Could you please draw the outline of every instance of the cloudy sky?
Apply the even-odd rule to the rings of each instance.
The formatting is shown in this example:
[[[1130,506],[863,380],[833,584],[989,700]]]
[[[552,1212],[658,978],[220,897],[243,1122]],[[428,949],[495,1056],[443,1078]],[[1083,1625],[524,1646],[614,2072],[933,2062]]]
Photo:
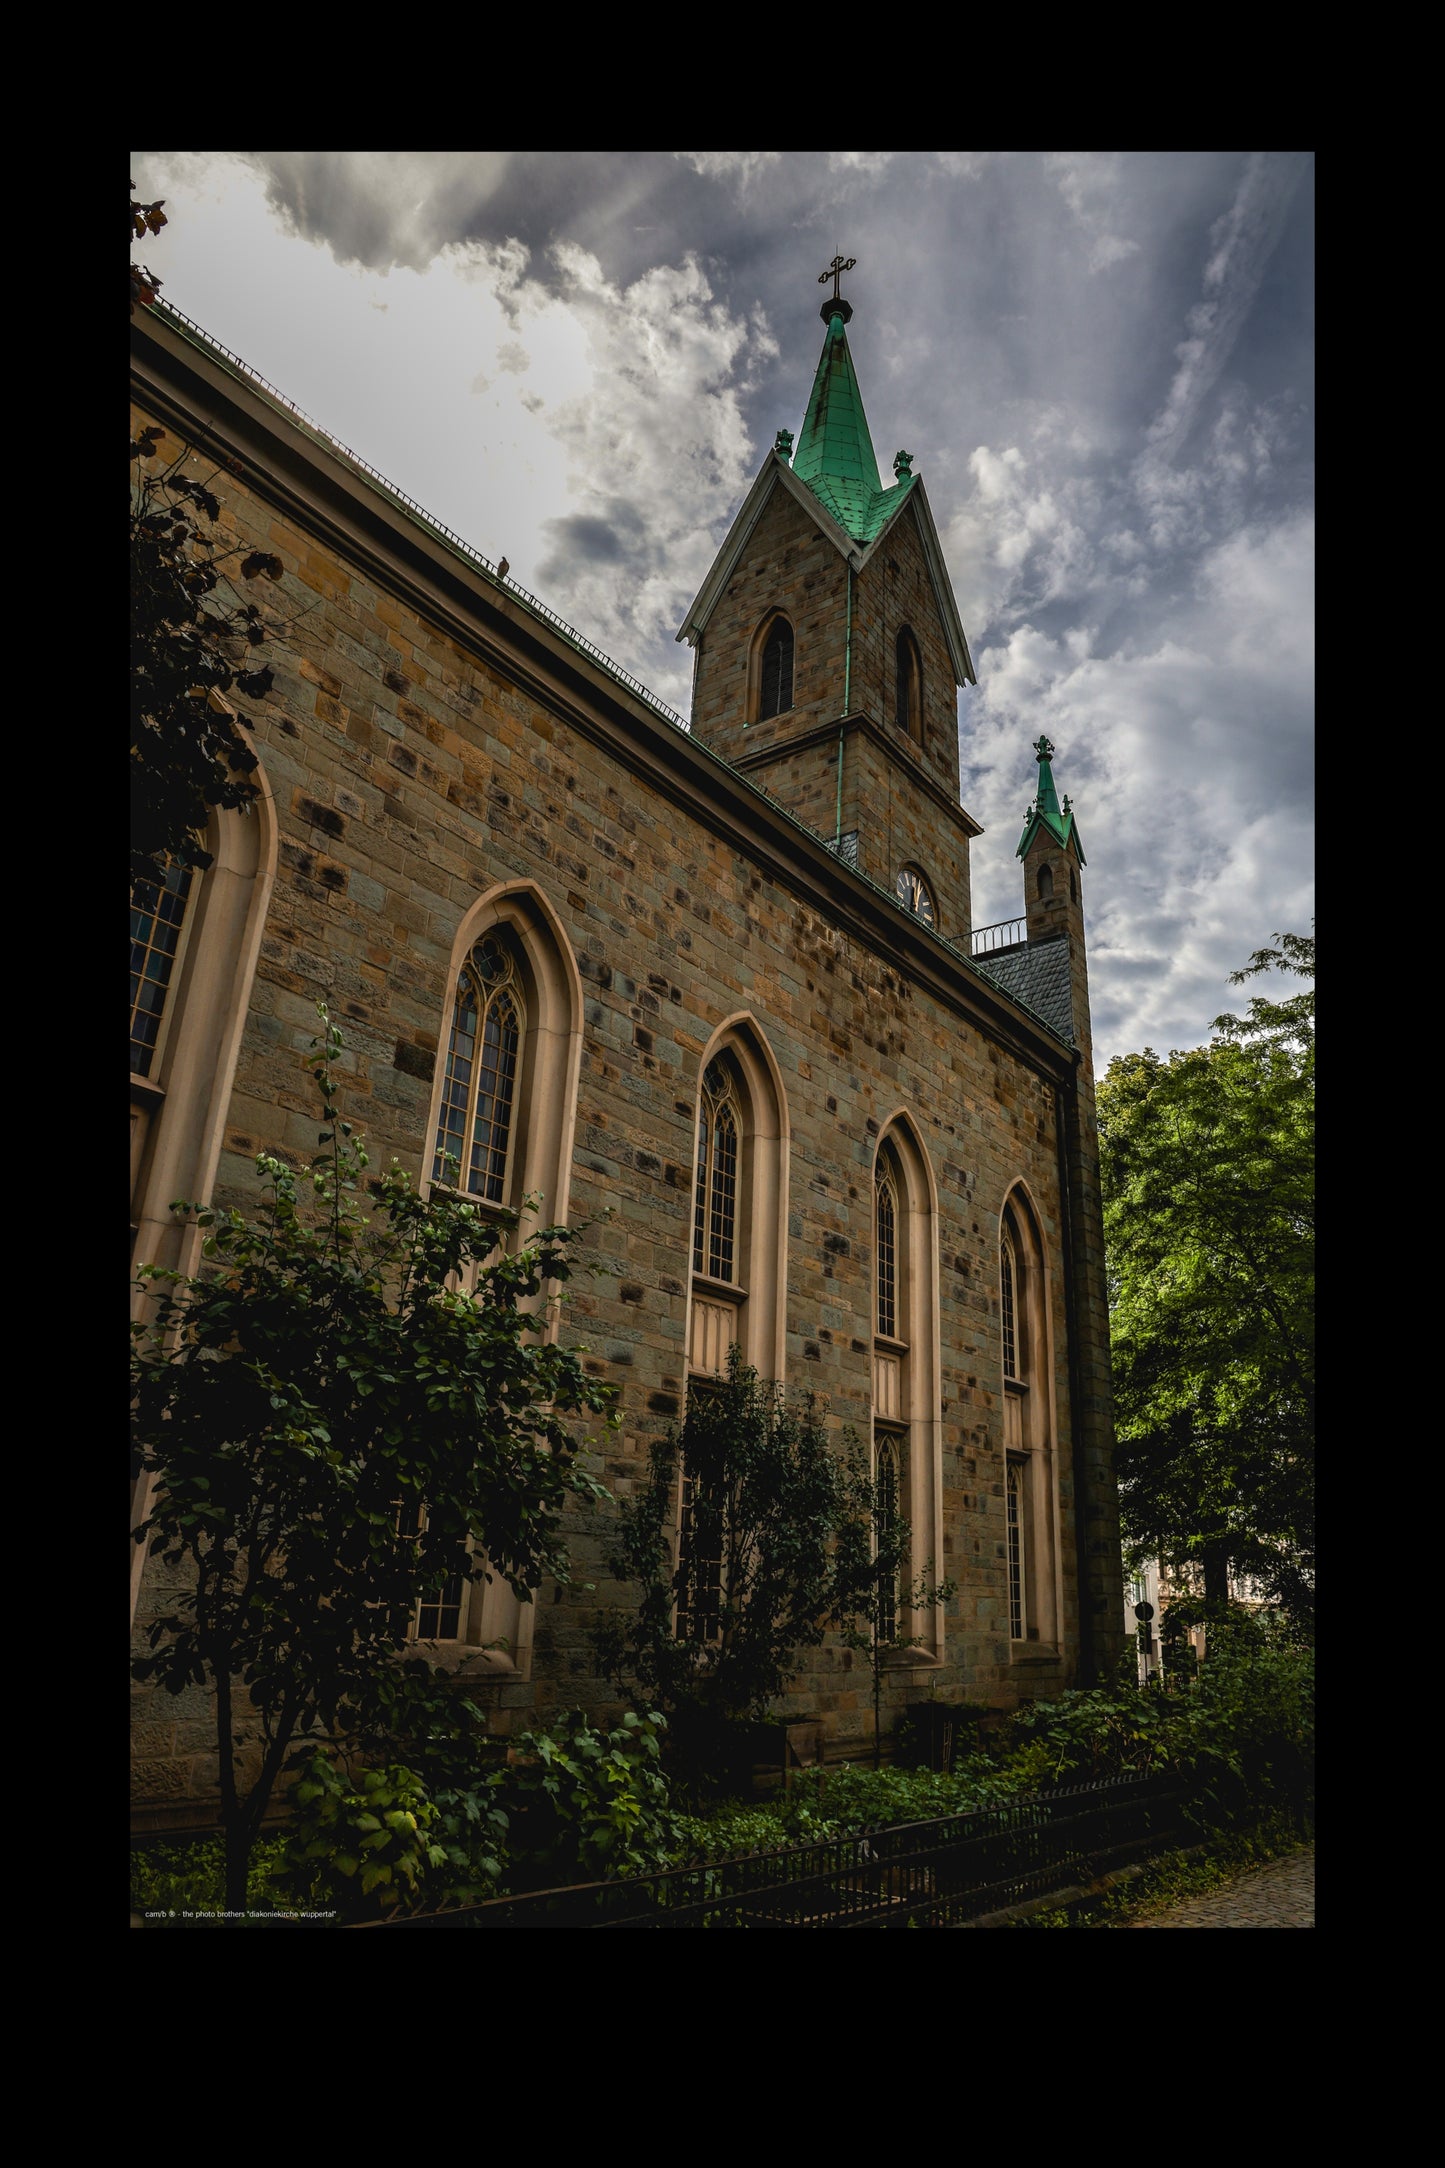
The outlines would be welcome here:
[[[852,257],[850,342],[883,472],[906,446],[929,492],[980,682],[959,701],[963,802],[987,831],[973,846],[975,916],[982,924],[1021,908],[1015,846],[1036,775],[1030,741],[1046,730],[1084,841],[1096,1057],[1203,1043],[1215,1014],[1246,999],[1226,977],[1276,931],[1308,932],[1312,915],[1313,478],[1313,159],[1305,153],[373,153],[137,154],[131,172],[142,200],[165,197],[169,227],[140,250],[172,302],[439,519],[460,533],[685,715],[692,657],[673,636],[778,428],[798,430],[823,337],[817,275],[837,250]]]

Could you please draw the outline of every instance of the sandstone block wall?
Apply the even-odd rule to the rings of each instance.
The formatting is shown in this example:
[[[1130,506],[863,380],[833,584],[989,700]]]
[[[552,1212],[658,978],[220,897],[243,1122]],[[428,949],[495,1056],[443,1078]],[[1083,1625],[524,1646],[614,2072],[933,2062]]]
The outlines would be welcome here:
[[[324,548],[255,486],[220,475],[224,523],[242,546],[277,552],[286,568],[269,652],[276,689],[258,708],[258,747],[278,805],[281,856],[247,1017],[216,1189],[219,1204],[252,1200],[258,1148],[307,1157],[316,1148],[316,1100],[303,1068],[324,999],[346,1033],[344,1113],[365,1132],[373,1159],[425,1170],[431,1079],[447,1016],[449,954],[460,919],[481,891],[508,877],[535,881],[562,919],[585,982],[585,1042],[572,1171],[571,1220],[587,1222],[601,1277],[579,1284],[566,1331],[620,1390],[624,1427],[606,1443],[605,1476],[620,1494],[637,1479],[650,1440],[681,1412],[695,1110],[702,1045],[723,1017],[748,1010],[781,1064],[790,1115],[786,1381],[824,1396],[833,1432],[869,1432],[873,1160],[878,1131],[900,1106],[916,1119],[937,1181],[942,1402],[943,1552],[938,1569],[959,1579],[941,1674],[898,1673],[884,1721],[924,1690],[1003,1705],[1072,1677],[1079,1639],[1063,1242],[1054,1088],[1023,1058],[968,1027],[719,832],[701,803],[692,816],[520,685],[507,668],[439,628],[377,576]],[[1025,1673],[1009,1654],[996,1231],[1005,1190],[1028,1183],[1050,1257],[1063,1559],[1064,1654]],[[577,1516],[576,1549],[596,1592],[539,1590],[532,1681],[503,1690],[502,1724],[567,1705],[616,1703],[596,1675],[589,1637],[604,1604],[626,1597],[600,1570],[599,1517]],[[781,504],[779,546],[793,550],[802,704],[816,715],[838,698],[824,641],[843,564],[827,544],[815,553]],[[214,1786],[201,1712],[150,1694],[140,1716],[141,1797],[169,1801]],[[823,1650],[793,1687],[790,1714],[821,1716],[837,1749],[861,1749],[872,1732],[868,1681],[847,1651]],[[738,692],[733,665],[706,681],[703,715],[715,724]],[[966,922],[966,874],[954,860],[942,886]],[[733,609],[740,628],[767,583],[750,576]],[[929,687],[943,684],[929,649]]]

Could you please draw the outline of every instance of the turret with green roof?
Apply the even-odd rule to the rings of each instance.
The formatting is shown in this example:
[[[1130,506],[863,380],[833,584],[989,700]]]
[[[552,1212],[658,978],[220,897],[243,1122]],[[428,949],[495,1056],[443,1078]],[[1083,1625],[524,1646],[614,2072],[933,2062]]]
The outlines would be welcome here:
[[[1024,827],[1016,852],[1019,858],[1026,858],[1041,828],[1062,849],[1072,849],[1080,865],[1086,864],[1069,798],[1065,797],[1061,808],[1050,766],[1056,749],[1046,735],[1041,735],[1033,744],[1039,771],[1036,799],[1026,814]]]

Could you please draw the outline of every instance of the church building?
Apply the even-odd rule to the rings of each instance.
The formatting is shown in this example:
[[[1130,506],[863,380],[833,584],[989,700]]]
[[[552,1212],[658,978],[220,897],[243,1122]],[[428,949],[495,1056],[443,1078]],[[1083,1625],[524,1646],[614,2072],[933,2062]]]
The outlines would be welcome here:
[[[1020,746],[1019,915],[984,929],[972,924],[969,854],[983,832],[960,803],[957,691],[975,675],[921,473],[900,449],[884,481],[866,419],[835,269],[821,352],[798,433],[780,430],[680,628],[695,663],[687,721],[173,310],[157,302],[132,320],[132,416],[213,481],[226,531],[283,564],[271,693],[252,705],[262,796],[252,811],[212,816],[210,869],[132,895],[132,1259],[193,1271],[199,1242],[167,1209],[176,1197],[251,1202],[258,1150],[309,1160],[318,1108],[304,1065],[323,999],[346,1034],[343,1107],[378,1164],[397,1156],[426,1186],[448,1175],[490,1210],[540,1192],[542,1220],[583,1223],[598,1277],[576,1281],[562,1331],[618,1389],[622,1426],[600,1443],[613,1487],[634,1482],[695,1381],[720,1373],[734,1344],[763,1377],[821,1396],[831,1430],[861,1438],[912,1524],[914,1553],[958,1592],[906,1621],[916,1643],[889,1668],[883,1723],[924,1697],[1010,1707],[1109,1670],[1124,1647],[1079,831],[1046,737]],[[594,1589],[545,1587],[521,1604],[502,1583],[465,1585],[416,1621],[424,1651],[467,1677],[503,1732],[573,1705],[616,1708],[591,1651],[602,1607],[628,1599],[597,1565],[600,1531],[580,1514],[568,1538]],[[134,1728],[137,1824],[187,1826],[216,1791],[205,1698],[143,1691]],[[779,1715],[811,1727],[825,1757],[871,1752],[873,1715],[866,1664],[831,1644],[810,1654]],[[132,1607],[141,1628],[154,1598],[137,1554]]]

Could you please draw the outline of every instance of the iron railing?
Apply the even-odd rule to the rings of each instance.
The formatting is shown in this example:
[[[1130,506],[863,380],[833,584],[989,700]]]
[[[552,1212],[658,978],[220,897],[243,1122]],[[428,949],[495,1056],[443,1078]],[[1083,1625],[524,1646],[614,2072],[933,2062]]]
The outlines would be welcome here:
[[[1173,1778],[1115,1779],[1048,1793],[1017,1803],[630,1879],[539,1891],[457,1910],[367,1924],[416,1929],[490,1929],[896,1928],[959,1926],[988,1913],[1098,1879],[1105,1872],[1175,1843],[1183,1833],[1186,1796]]]
[[[975,956],[1024,942],[1027,937],[1027,917],[1019,917],[971,929],[969,937],[971,954]]]

